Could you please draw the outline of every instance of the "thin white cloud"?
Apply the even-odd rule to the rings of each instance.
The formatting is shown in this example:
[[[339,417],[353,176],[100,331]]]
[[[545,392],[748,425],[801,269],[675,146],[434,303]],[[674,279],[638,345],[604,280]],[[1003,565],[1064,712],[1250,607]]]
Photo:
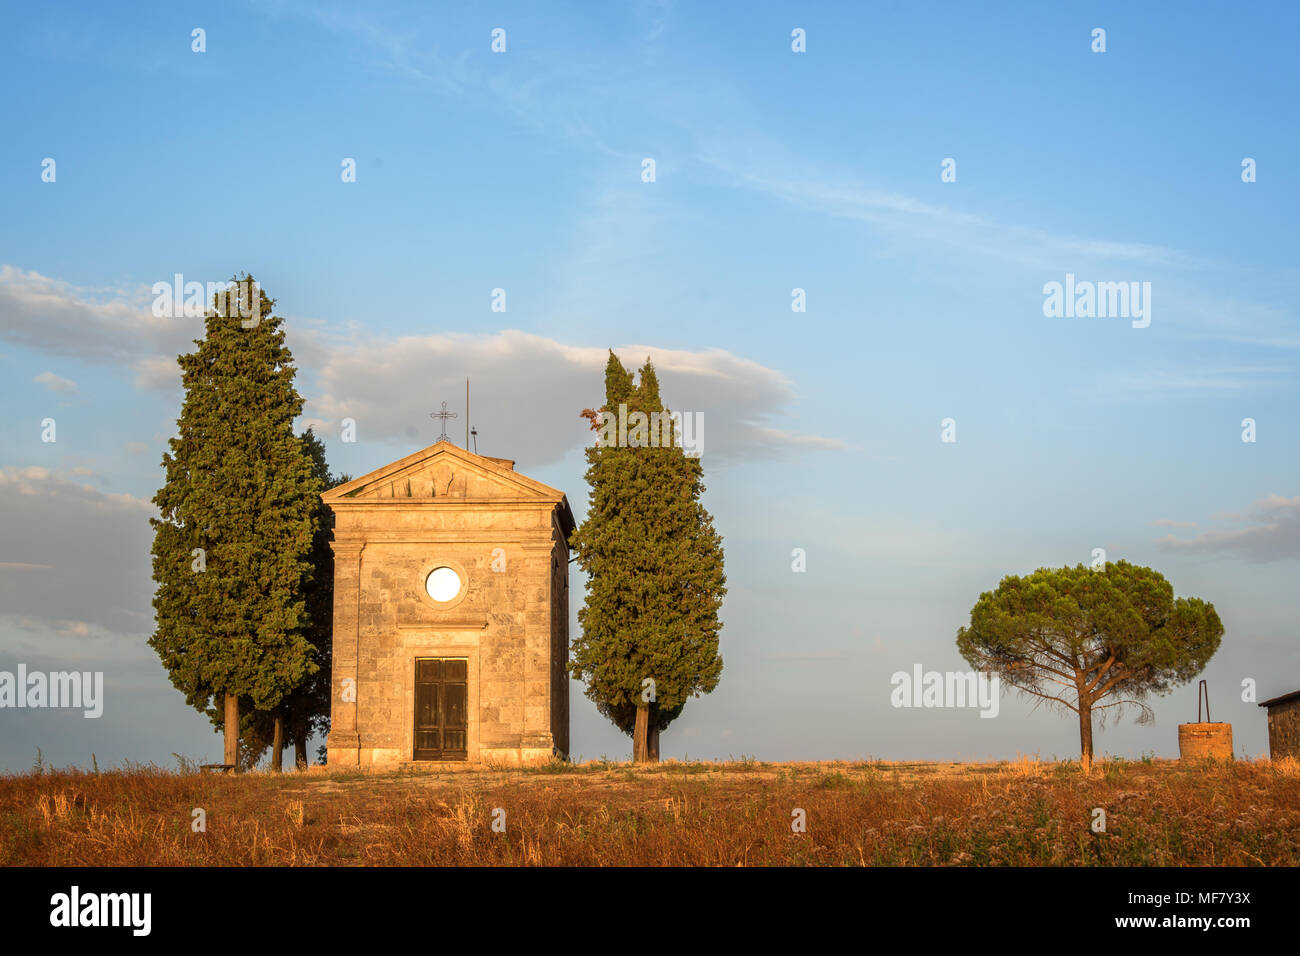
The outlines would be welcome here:
[[[1221,366],[1190,365],[1183,367],[1164,366],[1111,374],[1100,378],[1087,389],[1093,398],[1145,399],[1179,398],[1290,387],[1294,384],[1295,370],[1284,363],[1237,364]]]
[[[1055,268],[1066,264],[1096,261],[1143,265],[1188,267],[1205,264],[1174,249],[1154,244],[1083,237],[1056,233],[1030,226],[1003,223],[949,206],[923,202],[896,191],[843,180],[809,170],[792,175],[762,171],[762,154],[746,151],[743,161],[712,151],[696,158],[729,179],[733,186],[747,189],[821,215],[870,223],[927,242],[959,247],[971,253],[996,257],[1016,264]]]
[[[1238,558],[1253,563],[1277,561],[1300,558],[1300,496],[1289,498],[1274,494],[1255,503],[1252,513],[1245,517],[1237,516],[1237,520],[1247,522],[1246,527],[1208,530],[1186,540],[1169,535],[1158,540],[1157,545],[1164,550],[1172,552],[1215,554]]]
[[[34,383],[43,385],[51,391],[71,394],[76,392],[77,388],[76,383],[69,379],[61,377],[50,371],[46,371],[32,378]]]
[[[807,449],[836,450],[842,450],[849,447],[846,442],[837,439],[811,435],[803,435],[780,429],[770,428],[758,425],[753,425],[752,430],[755,436],[763,439],[772,444],[786,444]]]

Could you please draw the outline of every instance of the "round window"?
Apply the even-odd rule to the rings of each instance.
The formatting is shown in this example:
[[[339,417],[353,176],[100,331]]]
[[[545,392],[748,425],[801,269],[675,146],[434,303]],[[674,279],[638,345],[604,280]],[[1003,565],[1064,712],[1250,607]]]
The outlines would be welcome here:
[[[440,567],[433,570],[426,579],[426,590],[430,597],[436,602],[448,602],[455,598],[460,592],[462,583],[459,574],[450,567]]]

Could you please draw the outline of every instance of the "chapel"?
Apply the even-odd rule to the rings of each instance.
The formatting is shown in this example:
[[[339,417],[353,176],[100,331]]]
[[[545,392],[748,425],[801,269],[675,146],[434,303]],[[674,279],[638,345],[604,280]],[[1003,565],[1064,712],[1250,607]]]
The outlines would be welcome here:
[[[568,542],[575,521],[564,493],[514,471],[514,461],[474,454],[445,440],[323,493],[335,519],[331,723],[327,742],[328,766],[364,768],[430,762],[539,762],[566,755],[569,747],[568,608]]]

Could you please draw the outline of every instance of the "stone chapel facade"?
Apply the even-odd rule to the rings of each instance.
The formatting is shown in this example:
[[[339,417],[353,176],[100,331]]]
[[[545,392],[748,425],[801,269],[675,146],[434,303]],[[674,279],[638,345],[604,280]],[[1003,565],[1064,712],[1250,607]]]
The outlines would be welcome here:
[[[565,494],[514,471],[513,461],[475,455],[445,440],[322,494],[335,517],[331,728],[327,740],[328,766],[362,768],[424,762],[533,762],[567,754],[569,746],[568,651],[568,540],[575,522]]]

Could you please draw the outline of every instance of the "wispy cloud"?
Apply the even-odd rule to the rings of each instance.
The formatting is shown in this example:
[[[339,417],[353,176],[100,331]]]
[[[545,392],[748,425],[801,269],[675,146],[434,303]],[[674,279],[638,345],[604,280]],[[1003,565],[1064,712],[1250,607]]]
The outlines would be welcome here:
[[[486,26],[476,47],[445,52],[446,23],[409,8],[389,14],[338,6],[280,2],[265,8],[277,15],[304,19],[352,42],[384,68],[422,84],[436,95],[476,97],[531,127],[544,128],[579,148],[582,156],[607,156],[621,183],[647,142],[659,146],[660,173],[711,180],[823,216],[868,223],[885,235],[925,249],[957,249],[979,263],[994,260],[1011,269],[1084,272],[1094,269],[1160,271],[1178,275],[1177,289],[1164,284],[1160,292],[1161,322],[1176,322],[1179,333],[1247,345],[1300,348],[1288,292],[1295,276],[1222,261],[1138,237],[1083,235],[1034,223],[1032,209],[1017,223],[951,204],[923,200],[885,181],[866,181],[849,168],[828,164],[802,144],[769,132],[771,116],[750,90],[722,70],[704,73],[711,95],[699,97],[700,73],[685,82],[671,73],[645,70],[646,59],[626,56],[629,43],[647,56],[661,45],[674,20],[671,4],[644,0],[631,8],[636,34],[593,46],[582,21],[528,22],[529,43],[501,57],[489,55]],[[1209,272],[1241,274],[1261,301],[1222,299],[1199,275]],[[538,56],[564,33],[564,42],[585,44],[583,57]],[[596,200],[634,218],[640,197],[622,194]],[[596,247],[626,228],[620,220],[594,224]],[[631,142],[625,132],[630,117],[639,133]]]
[[[1171,399],[1239,392],[1256,392],[1261,389],[1294,387],[1296,370],[1284,362],[1256,364],[1233,364],[1221,366],[1191,365],[1183,367],[1162,366],[1114,373],[1103,376],[1086,390],[1091,396],[1130,399]]]
[[[50,371],[46,371],[35,376],[32,381],[36,384],[43,385],[51,391],[65,393],[75,393],[77,389],[75,382],[57,375]]]
[[[1071,263],[1120,263],[1150,266],[1190,267],[1204,263],[1173,248],[1147,243],[1063,235],[1026,225],[1004,223],[954,207],[921,201],[898,191],[840,179],[808,167],[795,176],[763,172],[764,156],[748,154],[743,160],[715,153],[699,154],[698,161],[724,175],[734,187],[751,190],[815,213],[837,218],[866,222],[925,242],[959,247],[966,251],[1020,265],[1049,268]]]
[[[1239,558],[1251,562],[1268,562],[1300,558],[1300,496],[1289,498],[1275,494],[1256,502],[1250,515],[1237,520],[1248,522],[1246,527],[1208,530],[1188,539],[1180,539],[1170,535],[1157,540],[1157,545],[1164,550],[1172,552],[1215,554]]]

